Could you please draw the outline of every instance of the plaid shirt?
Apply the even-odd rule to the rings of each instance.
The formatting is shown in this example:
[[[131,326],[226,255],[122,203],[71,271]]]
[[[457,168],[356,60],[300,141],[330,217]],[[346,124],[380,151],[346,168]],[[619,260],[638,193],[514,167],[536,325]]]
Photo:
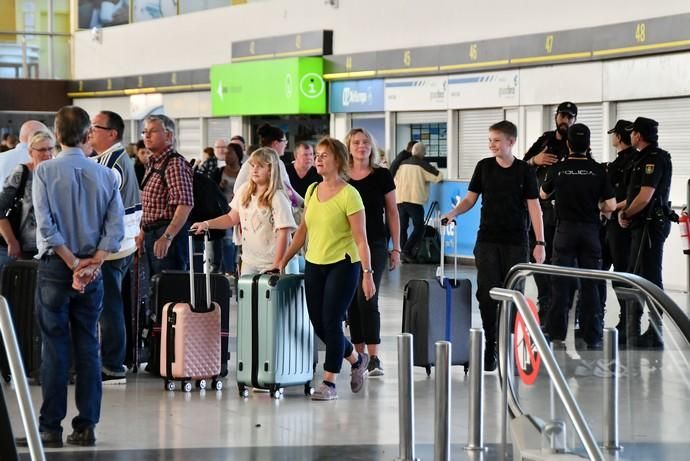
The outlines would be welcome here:
[[[171,145],[167,150],[159,154],[153,154],[149,160],[144,178],[148,178],[141,195],[143,211],[142,225],[148,225],[161,220],[172,220],[173,216],[178,205],[194,206],[193,191],[193,175],[192,168],[182,156],[171,159],[166,168],[165,175],[165,184],[161,179],[161,175],[156,173],[152,169],[160,170],[168,156],[177,153]]]

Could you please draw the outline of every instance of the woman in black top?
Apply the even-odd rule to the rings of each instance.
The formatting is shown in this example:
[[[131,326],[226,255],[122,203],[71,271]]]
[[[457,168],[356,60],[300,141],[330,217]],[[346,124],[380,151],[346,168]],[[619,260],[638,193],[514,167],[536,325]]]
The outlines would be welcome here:
[[[378,295],[382,276],[387,266],[391,271],[400,265],[399,220],[395,192],[395,183],[388,169],[377,166],[375,157],[377,149],[374,139],[368,131],[357,127],[348,133],[345,139],[350,155],[350,178],[349,183],[359,191],[365,208],[367,240],[369,244],[376,294],[367,301],[360,287],[348,311],[349,324],[352,342],[358,352],[368,352],[370,359],[368,368],[370,376],[383,376],[383,370],[378,353],[378,347],[380,343],[380,316],[378,304]],[[386,229],[386,224],[393,243],[393,248],[389,253]]]

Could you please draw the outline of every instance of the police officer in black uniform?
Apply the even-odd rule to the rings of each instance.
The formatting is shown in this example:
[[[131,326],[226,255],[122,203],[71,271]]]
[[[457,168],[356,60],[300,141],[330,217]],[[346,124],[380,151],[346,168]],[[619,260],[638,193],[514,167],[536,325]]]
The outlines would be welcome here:
[[[670,206],[669,197],[672,172],[671,154],[658,147],[658,122],[648,118],[638,117],[631,128],[631,144],[638,152],[632,165],[625,206],[618,216],[620,226],[631,230],[631,246],[629,271],[643,277],[663,289],[662,276],[663,245],[669,234],[673,215]],[[650,327],[636,342],[637,347],[663,348],[660,320],[655,312],[650,311]],[[633,315],[634,329],[640,330],[641,306],[637,306]]]
[[[535,168],[539,187],[543,184],[549,168],[567,157],[569,152],[567,144],[568,129],[576,122],[578,108],[574,103],[565,101],[558,106],[555,117],[556,130],[544,132],[525,154],[524,160]],[[544,237],[546,253],[545,264],[551,264],[553,240],[556,226],[556,221],[552,200],[540,200],[543,215]],[[538,288],[538,301],[542,319],[547,315],[547,311],[551,303],[551,281],[549,276],[539,275],[534,277]],[[530,231],[530,255],[533,251],[536,241],[534,233]]]
[[[607,270],[612,266],[616,272],[628,272],[630,256],[630,229],[622,228],[618,221],[618,213],[625,206],[627,195],[627,184],[632,164],[637,152],[631,145],[630,135],[633,123],[626,120],[618,120],[613,128],[607,131],[611,136],[611,142],[617,153],[616,159],[607,165],[607,175],[614,190],[616,201],[616,210],[607,217],[604,232],[604,263],[602,269]],[[619,320],[617,327],[619,331],[619,343],[624,344],[627,338],[628,312],[626,300],[619,298],[619,304],[621,308]],[[639,331],[633,336],[639,336]]]
[[[591,269],[601,269],[602,257],[600,238],[600,213],[612,212],[615,208],[615,196],[604,166],[593,160],[590,154],[590,130],[585,124],[575,124],[569,127],[567,141],[570,152],[566,159],[550,168],[540,191],[541,199],[555,199],[556,229],[553,244],[553,265]],[[603,309],[595,280],[581,279],[581,289],[580,326],[588,349],[601,349],[603,330]],[[551,338],[556,348],[562,349],[567,332],[568,315],[574,284],[573,278],[553,277],[552,301],[545,323],[546,331]]]

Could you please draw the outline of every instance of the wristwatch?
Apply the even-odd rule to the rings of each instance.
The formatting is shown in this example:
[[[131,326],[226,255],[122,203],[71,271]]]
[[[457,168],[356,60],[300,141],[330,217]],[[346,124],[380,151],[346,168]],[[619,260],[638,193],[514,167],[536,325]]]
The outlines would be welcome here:
[[[167,232],[166,231],[163,235],[168,241],[172,241],[174,237],[173,235]]]
[[[535,243],[535,245],[538,245],[545,246],[545,241],[537,240]]]
[[[364,269],[363,267],[362,272],[366,274],[367,273],[372,274],[374,273],[373,269]]]

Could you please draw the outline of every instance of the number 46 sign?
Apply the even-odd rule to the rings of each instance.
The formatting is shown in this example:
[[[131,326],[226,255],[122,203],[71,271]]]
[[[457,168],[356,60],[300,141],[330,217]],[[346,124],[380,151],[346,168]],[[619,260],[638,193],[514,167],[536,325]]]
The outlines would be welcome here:
[[[516,317],[514,329],[513,344],[515,363],[520,377],[523,382],[528,385],[534,384],[538,375],[541,363],[541,359],[533,340],[529,334],[522,315],[519,312]],[[532,300],[528,298],[528,305],[539,325],[539,318],[537,308]]]

